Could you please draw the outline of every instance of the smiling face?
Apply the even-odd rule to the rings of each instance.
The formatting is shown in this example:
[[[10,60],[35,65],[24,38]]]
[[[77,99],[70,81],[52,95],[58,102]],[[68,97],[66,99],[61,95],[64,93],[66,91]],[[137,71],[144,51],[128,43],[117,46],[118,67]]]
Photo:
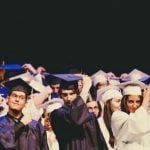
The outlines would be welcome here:
[[[26,96],[24,92],[20,91],[11,91],[13,92],[9,95],[8,100],[9,111],[14,111],[21,112],[24,107],[25,107],[26,101]]]
[[[142,100],[141,100],[140,96],[136,95],[130,95],[129,97],[128,95],[127,104],[127,108],[130,113],[132,112],[133,113],[140,107],[141,103]]]

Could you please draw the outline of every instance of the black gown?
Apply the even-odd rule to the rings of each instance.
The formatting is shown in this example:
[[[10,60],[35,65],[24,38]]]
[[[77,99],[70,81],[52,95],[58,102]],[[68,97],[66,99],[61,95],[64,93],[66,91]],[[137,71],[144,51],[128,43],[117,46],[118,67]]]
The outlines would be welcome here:
[[[7,114],[6,116],[0,117],[0,150],[46,150],[50,149],[48,148],[46,132],[45,132],[44,128],[40,122],[36,121],[33,120],[29,125],[25,126],[18,120]]]
[[[64,106],[58,109],[51,112],[50,116],[52,127],[55,133],[59,143],[60,149],[61,150],[108,150],[107,146],[101,131],[99,127],[97,119],[93,113],[89,113],[87,106],[81,98],[82,97],[77,97],[77,99],[73,101],[71,105],[69,106]]]

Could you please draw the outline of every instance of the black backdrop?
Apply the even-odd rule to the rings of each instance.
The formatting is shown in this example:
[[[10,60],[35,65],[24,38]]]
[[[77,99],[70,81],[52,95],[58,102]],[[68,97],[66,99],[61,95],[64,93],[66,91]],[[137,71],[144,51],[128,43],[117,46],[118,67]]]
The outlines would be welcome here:
[[[62,12],[56,10],[51,12],[51,8],[47,9],[39,7],[35,10],[33,6],[27,8],[21,7],[11,7],[4,11],[3,12],[3,17],[1,21],[1,32],[0,59],[1,63],[3,60],[7,63],[18,63],[22,64],[26,63],[30,63],[36,66],[42,65],[46,67],[47,71],[52,72],[60,72],[65,67],[74,64],[82,67],[85,72],[91,74],[101,69],[105,71],[112,71],[118,75],[123,72],[128,72],[135,68],[139,69],[147,73],[150,73],[149,64],[149,57],[148,53],[149,47],[149,42],[145,36],[144,27],[141,31],[132,21],[133,17],[131,20],[121,19],[122,16],[114,14],[107,15],[103,12],[99,15],[92,14],[91,11],[83,9],[83,13],[78,14],[76,10],[72,13],[64,10]]]

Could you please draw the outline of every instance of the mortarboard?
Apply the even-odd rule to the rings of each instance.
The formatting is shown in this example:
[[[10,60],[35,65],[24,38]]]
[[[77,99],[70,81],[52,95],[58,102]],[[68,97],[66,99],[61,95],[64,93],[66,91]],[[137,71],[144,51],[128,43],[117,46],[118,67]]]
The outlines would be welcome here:
[[[14,80],[20,78],[26,82],[28,82],[32,80],[33,78],[33,76],[28,72],[27,72],[14,76],[10,77],[9,80]]]
[[[60,84],[61,80],[60,78],[53,76],[50,74],[46,76],[45,77],[45,82],[49,85],[51,85]]]
[[[123,95],[142,95],[142,90],[140,86],[136,85],[130,85],[126,86],[123,90]]]
[[[68,89],[72,88],[77,89],[78,87],[78,82],[77,81],[82,79],[82,75],[78,76],[80,75],[70,74],[53,74],[51,75],[59,78],[61,79],[61,81],[60,88],[63,89]]]
[[[119,88],[124,89],[126,86],[131,85],[136,85],[140,87],[142,89],[146,88],[145,87],[145,84],[142,82],[138,80],[130,80],[132,81],[123,82],[118,85]]]
[[[46,109],[48,113],[53,111],[53,110],[58,108],[60,106],[64,105],[64,101],[62,99],[58,98],[54,98],[40,105],[39,108],[41,108]]]
[[[105,81],[107,81],[107,73],[101,70],[97,71],[99,72],[94,73],[91,77],[94,87],[95,85],[96,87],[97,83]]]
[[[92,80],[93,79],[97,76],[101,74],[102,75],[107,76],[107,73],[102,70],[100,70],[98,71],[92,75],[91,76]]]
[[[28,84],[37,91],[40,92],[44,91],[46,87],[42,84],[34,80],[33,80]]]
[[[0,67],[2,67],[5,71],[5,79],[6,79],[13,76],[20,74],[25,72],[24,68],[19,64],[4,64],[0,65]]]
[[[141,78],[149,76],[149,75],[137,69],[133,69],[127,76],[125,79],[122,80],[125,81],[137,80],[141,79]]]
[[[83,77],[78,75],[72,74],[53,74],[51,75],[61,79],[69,82],[70,81],[81,80],[82,78]]]
[[[109,81],[109,84],[113,85],[117,85],[120,84],[120,80],[117,79],[119,78],[115,78],[107,80]]]
[[[122,95],[121,91],[114,89],[108,89],[110,90],[106,90],[102,95],[102,101],[106,102],[107,101],[113,98],[117,98],[122,99],[123,96]]]
[[[19,64],[4,64],[0,65],[0,67],[1,67],[6,70],[19,70],[23,69],[21,65]]]
[[[36,90],[32,87],[26,82],[20,78],[15,79],[10,81],[7,81],[3,83],[6,88],[7,86],[8,90],[10,90],[14,87],[20,85],[24,87],[25,87],[26,91],[27,89],[27,94],[30,95],[32,93],[34,93],[38,91]]]
[[[140,81],[146,84],[150,84],[150,76],[146,76],[142,78],[141,77]]]
[[[113,89],[119,91],[120,91],[120,88],[117,86],[113,85],[109,85],[107,86],[97,90],[97,95],[96,100],[101,101],[102,99],[102,95],[107,91],[111,89]]]

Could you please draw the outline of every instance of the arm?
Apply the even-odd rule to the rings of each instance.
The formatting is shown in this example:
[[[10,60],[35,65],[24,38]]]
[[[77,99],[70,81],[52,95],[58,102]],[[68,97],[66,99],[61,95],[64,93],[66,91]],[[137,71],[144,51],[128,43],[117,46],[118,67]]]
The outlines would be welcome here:
[[[135,113],[132,113],[129,115],[123,112],[119,111],[114,112],[111,119],[111,124],[113,133],[116,139],[119,140],[123,139],[125,141],[132,141],[140,138],[148,133],[150,133],[150,125],[149,127],[150,121],[150,117],[145,109],[142,106],[138,109],[137,109]]]
[[[78,97],[72,102],[71,106],[67,107],[68,108],[63,107],[59,109],[55,110],[52,112],[51,113],[51,119],[54,124],[64,124],[60,127],[66,127],[66,129],[72,128],[74,126],[80,126],[84,124],[86,122],[92,119],[93,116],[90,114],[88,110],[86,105],[80,96]]]
[[[83,87],[81,92],[80,95],[84,101],[86,103],[89,93],[90,87],[91,89],[92,82],[89,76],[85,75],[82,76],[83,83]]]

